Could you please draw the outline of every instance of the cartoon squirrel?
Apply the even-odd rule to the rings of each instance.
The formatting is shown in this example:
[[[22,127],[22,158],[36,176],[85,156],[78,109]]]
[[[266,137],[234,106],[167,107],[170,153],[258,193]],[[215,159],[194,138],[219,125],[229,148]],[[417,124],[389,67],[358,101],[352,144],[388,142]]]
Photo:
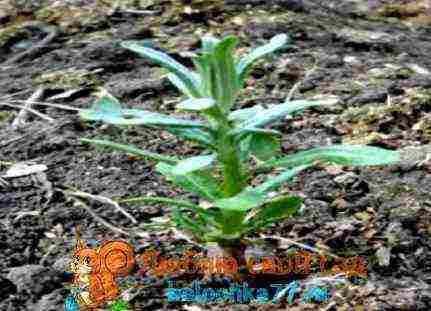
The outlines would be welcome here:
[[[122,241],[107,241],[97,248],[93,249],[86,247],[80,239],[79,228],[76,228],[76,235],[77,242],[70,267],[74,274],[73,283],[76,289],[74,295],[80,306],[89,309],[94,309],[101,305],[106,301],[115,299],[119,295],[119,290],[115,280],[116,277],[127,275],[135,264],[133,247],[127,243]]]

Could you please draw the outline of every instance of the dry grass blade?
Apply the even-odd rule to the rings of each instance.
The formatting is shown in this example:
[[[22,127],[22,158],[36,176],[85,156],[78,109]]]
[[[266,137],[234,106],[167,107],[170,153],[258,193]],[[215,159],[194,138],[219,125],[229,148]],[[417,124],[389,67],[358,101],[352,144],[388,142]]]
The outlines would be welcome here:
[[[22,108],[18,115],[12,123],[12,128],[14,128],[15,129],[24,125],[28,114],[29,109],[30,111],[31,109],[34,114],[36,112],[40,117],[40,114],[31,108],[33,100],[34,101],[36,101],[43,97],[44,92],[44,88],[40,88],[35,91]]]
[[[299,246],[304,249],[312,251],[316,253],[324,253],[335,259],[341,258],[340,257],[326,250],[325,249],[312,247],[308,245],[286,238],[274,236],[271,236],[261,235],[261,238],[274,239],[278,240],[287,244],[293,244]]]
[[[55,121],[55,120],[48,116],[44,114],[39,112],[36,110],[25,106],[15,105],[7,103],[0,103],[0,105],[8,106],[9,107],[22,109],[22,111],[25,111],[30,112],[51,123],[54,123]]]
[[[132,221],[133,224],[137,224],[138,222],[134,217],[122,208],[120,207],[118,203],[106,197],[98,195],[94,195],[87,193],[79,191],[77,192],[66,192],[70,195],[77,197],[94,200],[102,203],[105,204],[113,206],[116,210],[120,212]]]
[[[32,105],[43,106],[51,107],[60,109],[65,110],[77,111],[81,111],[82,109],[69,106],[60,104],[46,103],[44,102],[34,101],[12,100],[8,101],[10,102],[23,103],[30,102]],[[8,104],[9,106],[14,107],[19,107],[21,106],[11,105],[13,104]]]
[[[75,204],[83,208],[84,209],[99,223],[112,231],[117,233],[123,235],[131,237],[135,236],[141,238],[149,238],[148,234],[141,232],[129,232],[121,228],[117,227],[105,220],[97,214],[82,200],[77,198],[72,198],[75,202]],[[64,192],[67,196],[68,192]]]

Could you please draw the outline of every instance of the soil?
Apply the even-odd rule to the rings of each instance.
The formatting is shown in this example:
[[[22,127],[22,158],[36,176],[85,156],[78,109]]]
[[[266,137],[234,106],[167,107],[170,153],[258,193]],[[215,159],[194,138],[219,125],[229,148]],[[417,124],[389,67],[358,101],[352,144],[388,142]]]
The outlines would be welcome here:
[[[431,137],[431,15],[425,1],[325,1],[321,4],[306,0],[171,1],[167,0],[127,1],[116,7],[114,1],[5,1],[0,7],[0,177],[17,162],[46,165],[46,171],[19,177],[0,179],[0,310],[61,310],[69,291],[65,286],[71,277],[64,271],[75,244],[74,228],[79,225],[82,240],[97,244],[101,241],[120,238],[132,244],[138,254],[153,247],[166,256],[178,255],[187,249],[205,250],[174,230],[150,231],[142,227],[154,218],[170,216],[169,206],[122,205],[139,223],[135,224],[108,204],[87,199],[87,209],[65,194],[65,190],[81,191],[114,199],[138,196],[194,197],[172,187],[153,170],[154,163],[143,161],[120,152],[110,152],[80,143],[79,138],[96,138],[131,144],[153,152],[181,156],[197,154],[199,149],[166,133],[144,128],[121,128],[81,121],[74,110],[38,105],[31,106],[51,119],[53,123],[29,113],[21,127],[12,126],[21,109],[9,105],[21,105],[39,89],[44,91],[38,101],[65,105],[74,108],[88,108],[94,99],[94,92],[102,87],[128,106],[172,114],[180,95],[162,76],[164,72],[149,62],[118,46],[121,40],[144,40],[145,44],[165,51],[186,65],[192,65],[185,53],[198,49],[200,35],[209,32],[218,36],[236,34],[240,38],[241,53],[261,44],[280,32],[290,34],[291,45],[255,66],[236,107],[248,107],[258,103],[280,103],[298,82],[294,99],[332,96],[340,103],[331,109],[311,109],[275,126],[283,132],[282,149],[284,153],[340,142],[366,144],[395,149],[415,147],[403,166],[377,168],[319,167],[308,170],[284,189],[305,197],[303,213],[266,229],[268,252],[282,254],[295,247],[279,237],[317,247],[339,256],[362,256],[367,262],[368,277],[364,285],[350,280],[323,304],[280,301],[274,304],[206,304],[169,303],[163,295],[164,280],[143,275],[138,281],[145,284],[125,298],[133,310],[300,310],[431,310],[431,163],[426,156]],[[128,233],[141,232],[141,236],[119,234],[101,223],[88,210]],[[176,275],[177,283],[187,285],[194,279],[203,279],[201,275]],[[34,49],[11,62],[12,57],[29,49]],[[21,26],[29,21],[39,21],[31,27]],[[409,4],[407,13],[401,11],[405,2]]]

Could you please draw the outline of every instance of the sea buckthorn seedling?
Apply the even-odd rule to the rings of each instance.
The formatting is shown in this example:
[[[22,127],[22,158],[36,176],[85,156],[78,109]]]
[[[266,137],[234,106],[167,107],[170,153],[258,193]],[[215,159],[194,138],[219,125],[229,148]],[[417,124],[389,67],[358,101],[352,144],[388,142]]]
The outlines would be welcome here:
[[[165,130],[183,139],[197,142],[202,148],[202,154],[184,159],[157,154],[130,146],[103,140],[81,139],[85,142],[124,151],[130,154],[157,161],[156,170],[172,183],[208,202],[210,206],[202,207],[184,199],[157,197],[146,197],[123,200],[129,202],[165,203],[171,207],[171,223],[190,234],[199,242],[215,242],[226,249],[241,242],[246,234],[257,231],[294,214],[302,204],[301,198],[287,194],[272,197],[267,194],[278,189],[282,184],[318,161],[351,166],[384,165],[395,163],[399,158],[398,152],[369,146],[347,145],[336,145],[316,148],[292,154],[278,156],[280,132],[267,128],[274,122],[307,108],[327,105],[328,101],[293,100],[264,108],[260,105],[249,108],[235,110],[235,102],[253,63],[260,58],[285,46],[289,39],[284,33],[272,38],[269,43],[240,58],[235,57],[234,50],[239,40],[231,35],[220,40],[209,36],[202,38],[202,48],[200,54],[192,57],[196,71],[190,70],[164,53],[131,41],[122,42],[122,47],[129,49],[165,68],[170,72],[166,77],[188,98],[175,106],[179,110],[195,113],[207,121],[194,121],[138,109],[126,109],[114,98],[107,95],[96,101],[92,107],[81,112],[81,117],[86,120],[100,121],[117,125],[138,125]],[[284,169],[276,177],[269,177],[262,183],[256,186],[249,185],[253,177],[274,168]],[[250,165],[252,156],[256,165]]]

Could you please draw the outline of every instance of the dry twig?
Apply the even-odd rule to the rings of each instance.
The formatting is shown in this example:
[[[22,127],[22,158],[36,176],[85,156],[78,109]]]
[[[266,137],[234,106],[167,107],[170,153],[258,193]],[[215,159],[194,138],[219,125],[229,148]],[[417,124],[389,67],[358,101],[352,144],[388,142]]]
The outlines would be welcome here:
[[[142,238],[148,238],[148,234],[141,232],[129,232],[121,228],[117,227],[105,220],[94,212],[84,201],[75,197],[73,199],[76,203],[76,204],[84,209],[98,222],[112,231],[126,236],[136,236]],[[68,192],[63,191],[67,196]]]
[[[8,103],[0,103],[0,105],[7,106],[13,108],[18,108],[32,113],[47,121],[51,123],[53,123],[56,121],[50,117],[31,108],[24,106],[19,105],[15,105]]]
[[[72,107],[67,105],[48,103],[36,101],[31,101],[33,102],[28,101],[18,100],[10,100],[9,103],[13,102],[20,103],[25,103],[30,102],[31,104],[37,106],[44,106],[56,108],[64,110],[79,111],[83,110],[80,108]],[[9,104],[8,105],[8,106],[15,107],[20,107],[20,106]]]
[[[98,195],[94,195],[84,192],[79,191],[77,192],[66,192],[70,195],[82,198],[90,199],[109,205],[113,206],[116,210],[120,212],[132,221],[133,224],[137,224],[138,222],[134,217],[122,208],[120,207],[118,203],[106,197]]]
[[[331,257],[335,259],[341,258],[340,257],[326,250],[325,249],[312,247],[308,245],[286,238],[274,236],[271,236],[261,235],[262,238],[275,239],[276,239],[289,244],[293,244],[301,247],[302,248],[318,253],[325,253],[329,255]]]
[[[29,109],[30,111],[31,109],[34,114],[35,112],[40,116],[41,114],[32,109],[31,108],[33,100],[34,101],[36,101],[43,97],[44,92],[44,88],[39,88],[33,94],[25,104],[22,108],[18,115],[12,123],[12,128],[16,129],[16,128],[20,127],[25,124],[25,122]]]

